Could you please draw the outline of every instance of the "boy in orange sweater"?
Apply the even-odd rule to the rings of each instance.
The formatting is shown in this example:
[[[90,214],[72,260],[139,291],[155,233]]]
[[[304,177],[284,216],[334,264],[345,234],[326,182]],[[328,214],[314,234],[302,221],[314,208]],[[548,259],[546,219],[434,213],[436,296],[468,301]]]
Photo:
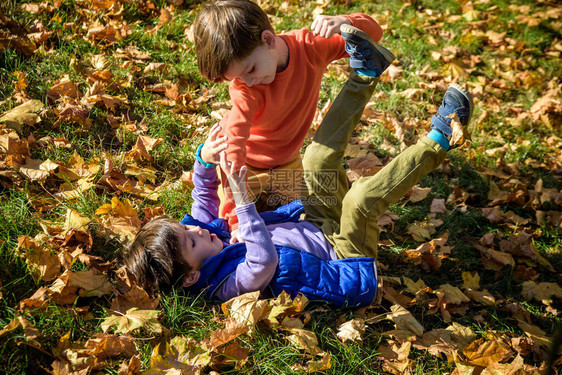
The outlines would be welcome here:
[[[222,135],[227,144],[227,157],[238,170],[246,164],[248,171],[248,192],[253,196],[259,196],[258,209],[263,210],[300,198],[301,194],[302,165],[299,153],[312,122],[316,110],[323,73],[332,61],[350,56],[350,64],[359,75],[374,76],[370,60],[369,40],[378,42],[382,36],[382,27],[368,15],[359,13],[335,16],[320,16],[315,19],[310,29],[296,30],[281,34],[276,34],[263,10],[256,4],[248,0],[212,0],[205,5],[196,18],[194,26],[195,46],[199,69],[202,75],[213,82],[229,81],[229,92],[233,108],[221,121]],[[228,220],[232,231],[237,228],[237,218],[234,212],[235,204],[230,194],[224,194],[220,215]],[[359,41],[367,44],[358,45],[351,39],[344,39],[340,34],[345,29],[349,35],[359,35]],[[200,153],[203,148],[199,147],[196,155],[198,160],[208,167],[213,165],[203,162],[210,157]],[[226,181],[223,173],[220,180]],[[350,106],[350,111],[357,107]]]

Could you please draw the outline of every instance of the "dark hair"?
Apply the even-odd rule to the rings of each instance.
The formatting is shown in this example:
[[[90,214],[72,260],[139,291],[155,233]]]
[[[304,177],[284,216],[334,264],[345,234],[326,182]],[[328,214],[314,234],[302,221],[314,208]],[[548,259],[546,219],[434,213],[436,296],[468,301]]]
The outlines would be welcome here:
[[[161,217],[152,220],[144,225],[137,234],[133,242],[123,254],[123,263],[135,277],[139,285],[150,293],[153,293],[170,287],[187,272],[192,269],[181,257],[177,235],[175,230],[177,223],[171,219],[166,217]]]
[[[248,56],[258,47],[263,44],[261,37],[263,31],[268,30],[275,33],[266,13],[256,4],[248,0],[212,0],[206,3],[195,19],[194,26],[195,49],[201,74],[210,81],[219,82],[225,79],[224,75],[230,62],[240,60]]]

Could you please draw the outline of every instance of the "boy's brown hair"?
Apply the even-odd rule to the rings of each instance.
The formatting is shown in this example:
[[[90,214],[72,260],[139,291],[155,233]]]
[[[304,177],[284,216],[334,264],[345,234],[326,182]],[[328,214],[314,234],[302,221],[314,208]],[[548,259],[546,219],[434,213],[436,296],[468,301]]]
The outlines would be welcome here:
[[[168,217],[161,217],[152,220],[143,226],[137,234],[133,242],[124,253],[122,259],[124,264],[135,277],[138,284],[150,293],[153,293],[170,287],[187,272],[191,270],[189,266],[181,259],[178,239],[176,229],[176,223]]]
[[[232,61],[237,61],[246,57],[262,44],[261,36],[263,31],[268,30],[275,33],[266,13],[256,4],[248,0],[212,0],[206,3],[195,19],[194,28],[195,48],[200,72],[207,79],[214,82],[220,82],[225,79],[224,74]]]

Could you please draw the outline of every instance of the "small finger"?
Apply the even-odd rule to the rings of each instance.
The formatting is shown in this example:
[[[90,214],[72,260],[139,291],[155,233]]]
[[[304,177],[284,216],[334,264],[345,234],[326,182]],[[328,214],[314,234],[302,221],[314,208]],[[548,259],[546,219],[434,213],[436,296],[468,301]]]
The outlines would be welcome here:
[[[313,32],[316,27],[318,22],[318,17],[316,17],[313,21],[311,27],[311,29]]]
[[[319,33],[321,36],[326,37],[327,34],[328,22],[326,22],[326,21],[322,23],[322,27]]]
[[[244,180],[246,178],[247,172],[247,168],[246,166],[242,166],[241,170],[240,168],[240,173],[239,175],[241,180]]]
[[[223,151],[219,153],[219,160],[221,168],[223,171],[227,172],[226,165],[226,161],[225,152]]]
[[[224,137],[220,137],[210,142],[211,146],[216,148],[223,147],[224,145],[225,149],[227,147],[226,138]]]

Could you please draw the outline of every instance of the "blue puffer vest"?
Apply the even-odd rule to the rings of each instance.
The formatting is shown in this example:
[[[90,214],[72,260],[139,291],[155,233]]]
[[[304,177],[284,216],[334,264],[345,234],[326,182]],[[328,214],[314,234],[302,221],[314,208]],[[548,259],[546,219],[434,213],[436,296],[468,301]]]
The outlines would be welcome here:
[[[288,247],[276,245],[279,261],[276,271],[266,291],[262,293],[262,297],[273,297],[278,295],[284,290],[294,298],[299,292],[305,295],[310,301],[324,301],[339,306],[357,307],[369,304],[375,300],[377,289],[377,273],[374,259],[366,257],[326,261],[306,252]],[[231,274],[236,271],[236,267],[245,260],[246,246],[243,242],[226,247],[218,254],[208,259],[202,264],[199,281],[188,289],[198,291],[204,288],[207,298],[214,298],[216,292]],[[266,212],[260,214],[266,225],[287,222],[297,222],[304,209],[300,201],[294,201],[275,210]],[[202,223],[187,214],[181,222],[182,225],[198,225],[217,235],[224,241],[228,241],[230,237],[227,222],[223,219],[217,219],[209,223]]]

